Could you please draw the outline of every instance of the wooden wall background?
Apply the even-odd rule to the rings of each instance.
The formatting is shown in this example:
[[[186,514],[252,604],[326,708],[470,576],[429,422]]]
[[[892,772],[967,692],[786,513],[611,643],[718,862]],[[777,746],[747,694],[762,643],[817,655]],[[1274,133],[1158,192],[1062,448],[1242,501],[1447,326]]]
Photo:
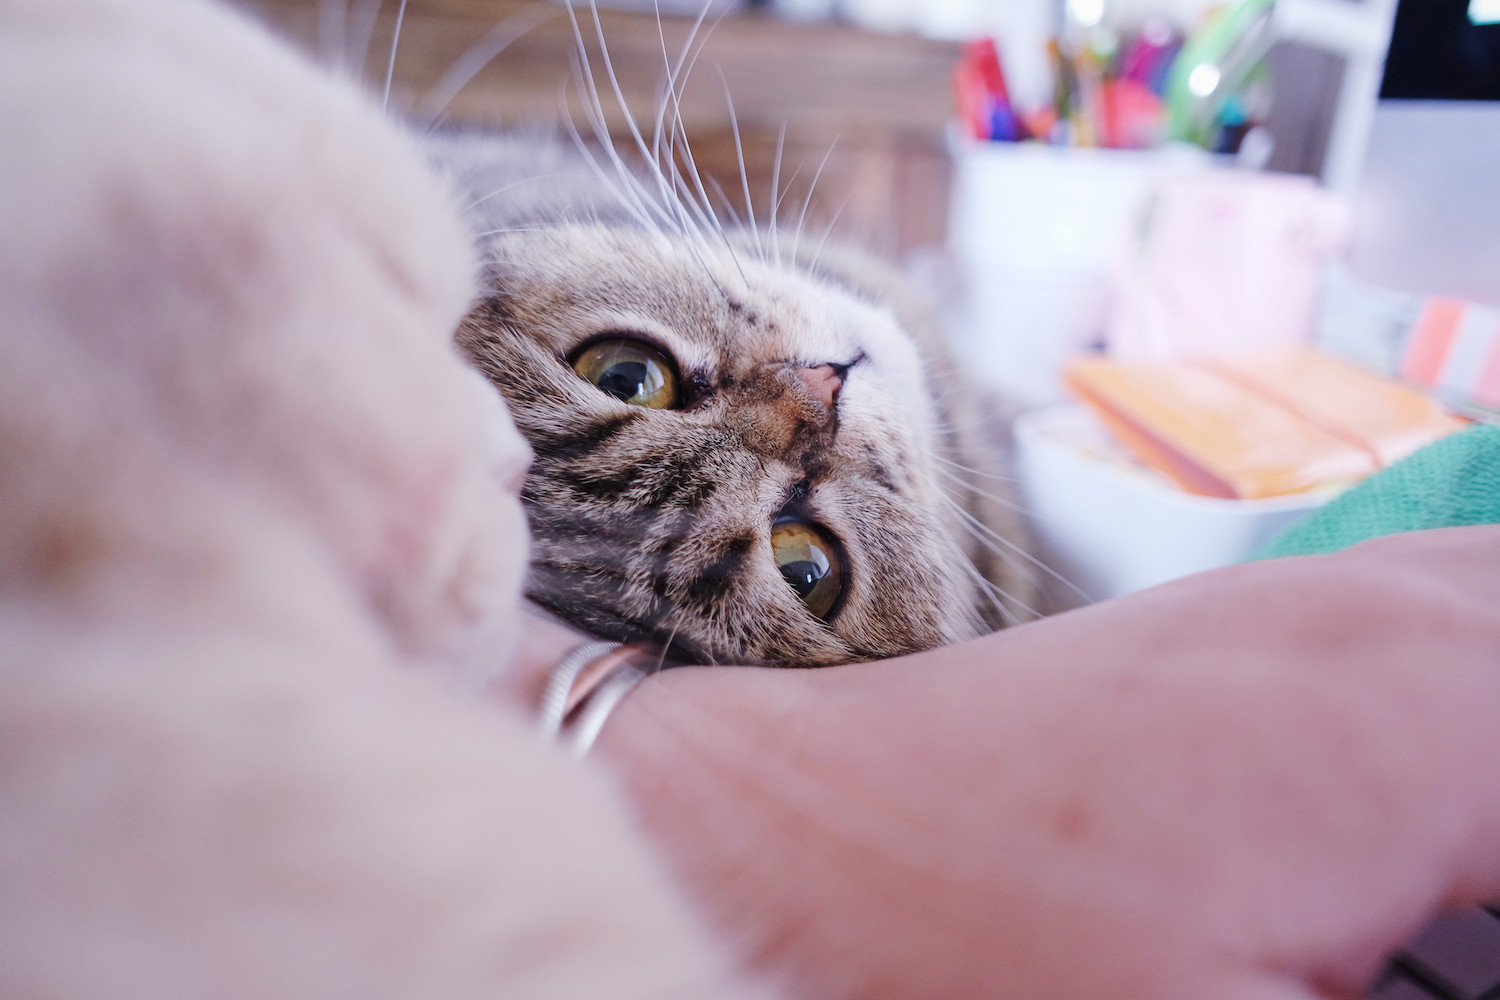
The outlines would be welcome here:
[[[913,37],[876,35],[838,23],[795,24],[751,10],[726,16],[708,35],[680,102],[683,119],[699,169],[716,179],[738,211],[743,211],[739,170],[725,85],[732,96],[753,197],[762,219],[769,199],[778,137],[786,130],[782,158],[783,214],[799,206],[821,161],[828,157],[812,197],[809,219],[821,227],[837,217],[838,232],[891,255],[944,239],[950,166],[943,134],[952,109],[949,78],[957,46]],[[392,77],[391,107],[400,113],[431,112],[445,78],[470,52],[480,56],[498,40],[517,35],[444,108],[446,119],[466,126],[499,127],[560,121],[564,89],[572,95],[575,119],[586,132],[576,101],[574,36],[564,5],[546,0],[410,0],[404,17]],[[300,47],[363,78],[377,93],[383,88],[398,4],[332,0],[240,0],[240,4]],[[602,12],[603,33],[627,103],[638,120],[648,125],[665,80],[663,45],[674,60],[690,34],[691,19]],[[577,12],[601,88],[607,88],[597,40],[586,7]],[[616,142],[629,141],[624,115],[608,96],[604,108]]]

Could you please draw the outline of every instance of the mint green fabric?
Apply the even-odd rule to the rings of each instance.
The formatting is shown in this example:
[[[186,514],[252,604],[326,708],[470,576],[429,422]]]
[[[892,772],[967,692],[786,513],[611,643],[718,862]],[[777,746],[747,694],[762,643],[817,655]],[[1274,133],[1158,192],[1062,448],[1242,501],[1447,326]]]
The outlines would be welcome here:
[[[1500,522],[1500,426],[1476,425],[1421,449],[1357,485],[1296,524],[1252,555],[1254,559],[1333,552],[1370,538],[1414,530]]]

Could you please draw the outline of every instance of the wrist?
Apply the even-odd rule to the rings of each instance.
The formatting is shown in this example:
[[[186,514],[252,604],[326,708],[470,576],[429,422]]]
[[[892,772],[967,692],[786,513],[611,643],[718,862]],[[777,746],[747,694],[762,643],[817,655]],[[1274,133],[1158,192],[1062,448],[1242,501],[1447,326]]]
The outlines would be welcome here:
[[[830,981],[861,973],[852,966],[819,972],[809,967],[879,936],[876,927],[865,918],[872,913],[870,894],[881,890],[861,845],[850,845],[843,830],[829,828],[826,778],[837,773],[838,739],[826,724],[826,702],[818,689],[829,672],[740,667],[680,668],[648,679],[616,710],[594,751],[617,776],[637,818],[673,874],[722,940],[740,949],[737,959],[751,972],[787,975],[831,997],[858,993],[850,984]]]
[[[586,644],[597,641],[595,637],[578,629],[529,601],[522,601],[522,609],[518,619],[518,633],[509,663],[491,689],[498,695],[511,702],[528,715],[536,714],[549,675],[553,668],[571,652]]]

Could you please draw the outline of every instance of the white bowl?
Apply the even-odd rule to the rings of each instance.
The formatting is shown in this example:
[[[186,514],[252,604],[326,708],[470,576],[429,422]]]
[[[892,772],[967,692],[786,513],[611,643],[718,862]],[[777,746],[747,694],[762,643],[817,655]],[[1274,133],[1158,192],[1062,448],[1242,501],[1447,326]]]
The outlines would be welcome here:
[[[1069,405],[1028,412],[1017,419],[1015,430],[1023,495],[1046,563],[1090,598],[1101,601],[1197,572],[1242,561],[1269,539],[1327,501],[1328,494],[1305,494],[1271,499],[1231,500],[1198,496],[1182,492],[1152,472],[1134,465],[1082,406]]]

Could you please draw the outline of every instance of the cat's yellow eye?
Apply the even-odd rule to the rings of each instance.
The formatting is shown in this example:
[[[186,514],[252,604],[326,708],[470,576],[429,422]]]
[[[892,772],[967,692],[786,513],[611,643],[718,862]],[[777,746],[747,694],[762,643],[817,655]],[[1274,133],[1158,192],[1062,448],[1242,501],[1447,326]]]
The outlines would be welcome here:
[[[596,341],[588,345],[572,359],[572,366],[579,375],[605,392],[627,403],[652,408],[664,409],[680,407],[680,393],[675,366],[667,354],[653,345],[636,339],[617,338]]]
[[[783,577],[815,617],[827,621],[838,605],[843,589],[843,568],[838,548],[823,530],[799,518],[787,516],[778,518],[772,523],[771,540],[774,559]]]

